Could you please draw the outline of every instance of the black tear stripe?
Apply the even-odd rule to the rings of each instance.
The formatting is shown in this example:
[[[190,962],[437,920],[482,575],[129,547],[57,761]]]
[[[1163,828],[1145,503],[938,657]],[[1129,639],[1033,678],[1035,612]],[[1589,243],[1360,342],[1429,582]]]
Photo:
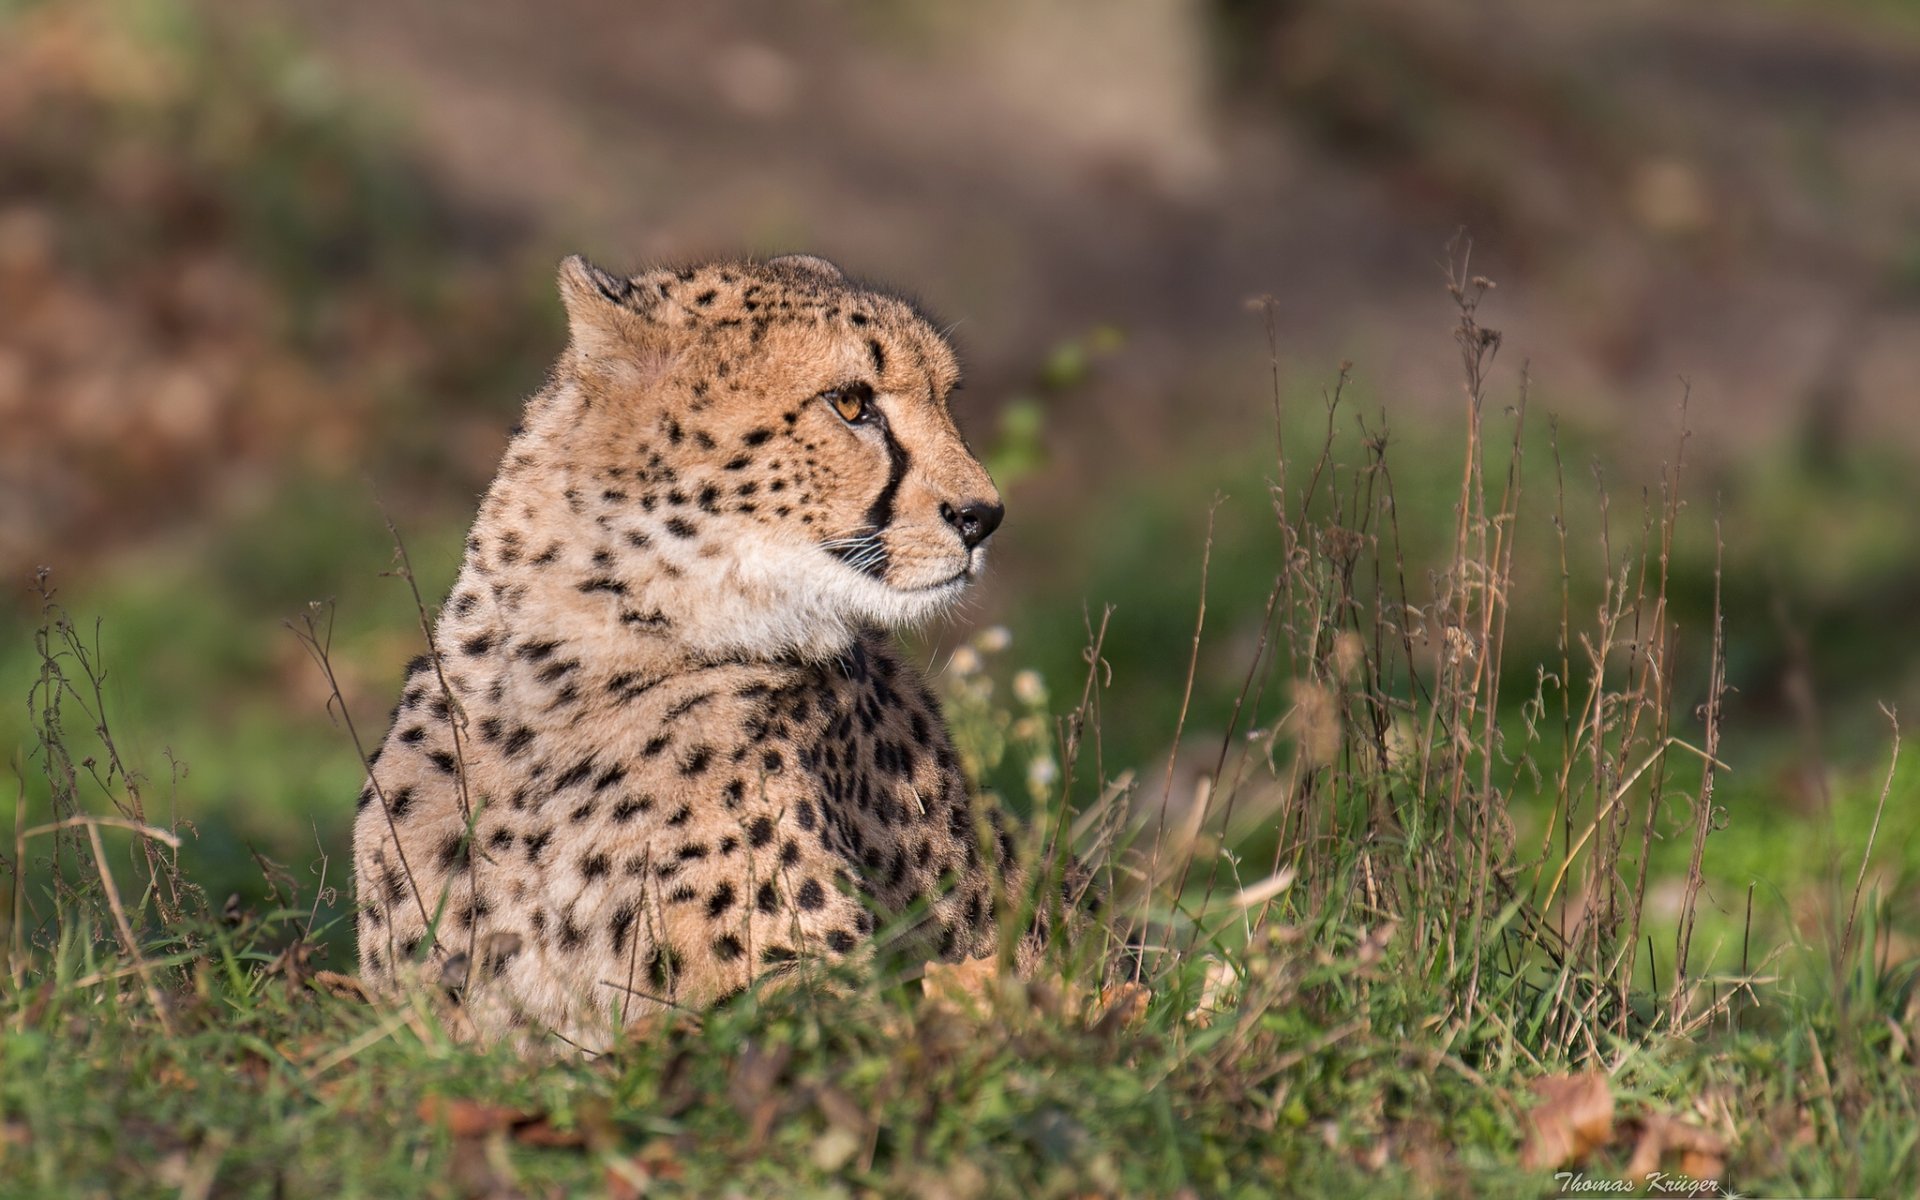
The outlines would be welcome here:
[[[875,550],[860,569],[872,578],[883,581],[890,564],[890,556],[883,540],[884,533],[892,522],[897,493],[910,466],[910,455],[895,437],[890,427],[882,423],[880,429],[889,458],[889,475],[886,483],[870,505],[865,516],[866,534],[852,546],[837,547],[830,552],[845,561],[856,555]]]

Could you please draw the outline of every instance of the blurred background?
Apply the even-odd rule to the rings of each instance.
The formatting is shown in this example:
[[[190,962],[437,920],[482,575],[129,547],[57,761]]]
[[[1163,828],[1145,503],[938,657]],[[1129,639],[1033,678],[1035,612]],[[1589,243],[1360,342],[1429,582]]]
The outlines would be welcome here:
[[[1112,604],[1102,750],[1107,773],[1163,770],[1186,674],[1209,510],[1219,501],[1189,744],[1218,744],[1279,564],[1269,498],[1277,401],[1289,445],[1316,448],[1342,362],[1353,364],[1332,428],[1344,454],[1387,429],[1410,574],[1448,555],[1465,417],[1443,265],[1457,230],[1473,235],[1472,271],[1498,281],[1480,317],[1505,335],[1487,413],[1496,444],[1531,364],[1524,547],[1507,656],[1516,706],[1559,650],[1552,411],[1576,573],[1591,584],[1628,552],[1691,423],[1675,586],[1686,711],[1703,696],[1719,513],[1730,674],[1726,816],[1707,901],[1730,914],[1753,883],[1784,918],[1859,851],[1891,740],[1878,703],[1920,705],[1920,8],[1901,0],[1423,2],[1416,0],[983,0],[975,3],[320,0],[0,0],[0,746],[36,802],[39,569],[108,672],[104,693],[118,750],[148,774],[149,812],[192,825],[187,857],[215,895],[262,888],[250,849],[338,886],[360,768],[319,672],[285,624],[330,599],[333,668],[363,737],[375,738],[422,633],[385,521],[404,535],[428,603],[440,600],[518,407],[563,344],[552,267],[573,250],[614,269],[720,253],[806,250],[915,295],[952,327],[970,374],[957,415],[1010,502],[989,582],[955,625],[920,651],[935,668],[982,627],[1011,631],[985,676],[1037,669],[1061,710],[1081,693],[1087,628]],[[1920,894],[1912,770],[1902,767],[1873,878],[1883,895]],[[1604,487],[1616,544],[1603,551],[1596,523]],[[1273,725],[1279,699],[1240,726]]]

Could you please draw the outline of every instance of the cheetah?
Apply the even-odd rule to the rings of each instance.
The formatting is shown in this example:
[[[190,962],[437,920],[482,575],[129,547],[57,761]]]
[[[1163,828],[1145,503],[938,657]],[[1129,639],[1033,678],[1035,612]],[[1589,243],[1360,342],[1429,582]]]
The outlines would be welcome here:
[[[570,339],[544,387],[532,396],[465,543],[465,560],[432,634],[433,653],[408,665],[402,697],[358,799],[354,846],[360,976],[375,991],[400,992],[421,977],[458,984],[461,1008],[478,1036],[553,1035],[580,1047],[604,1046],[623,1023],[666,1006],[700,1008],[807,964],[869,953],[878,930],[907,928],[925,955],[953,962],[996,952],[997,920],[1022,878],[1015,840],[1002,813],[972,798],[935,698],[890,635],[941,614],[979,574],[1004,509],[994,483],[958,433],[947,404],[960,379],[952,347],[909,302],[856,284],[828,261],[802,255],[612,275],[574,256],[557,273]]]

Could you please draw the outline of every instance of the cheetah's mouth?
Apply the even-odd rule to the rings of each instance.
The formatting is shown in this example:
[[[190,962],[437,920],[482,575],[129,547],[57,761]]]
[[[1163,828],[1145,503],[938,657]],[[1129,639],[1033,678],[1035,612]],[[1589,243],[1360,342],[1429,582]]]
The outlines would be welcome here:
[[[963,587],[974,578],[976,573],[970,564],[944,579],[930,584],[906,588],[896,588],[897,591],[911,595],[933,595],[949,590],[957,590]]]

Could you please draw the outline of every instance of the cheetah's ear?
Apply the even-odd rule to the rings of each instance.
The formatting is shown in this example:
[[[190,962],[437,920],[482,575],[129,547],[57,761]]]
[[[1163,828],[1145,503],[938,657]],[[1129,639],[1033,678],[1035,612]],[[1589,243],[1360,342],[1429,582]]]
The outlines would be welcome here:
[[[653,297],[653,292],[643,289],[636,280],[612,274],[590,263],[581,255],[571,255],[558,268],[558,289],[568,317],[570,336],[574,347],[596,358],[624,358],[651,340],[645,335],[650,326],[648,307],[643,301]]]
[[[586,319],[603,320],[606,306],[630,308],[634,293],[633,281],[612,274],[592,264],[583,256],[576,254],[563,259],[558,270],[558,288],[570,322],[576,328]]]
[[[831,281],[837,282],[844,281],[845,275],[838,266],[824,258],[805,254],[789,254],[775,257],[767,260],[767,266],[786,269],[798,272],[816,275]]]

